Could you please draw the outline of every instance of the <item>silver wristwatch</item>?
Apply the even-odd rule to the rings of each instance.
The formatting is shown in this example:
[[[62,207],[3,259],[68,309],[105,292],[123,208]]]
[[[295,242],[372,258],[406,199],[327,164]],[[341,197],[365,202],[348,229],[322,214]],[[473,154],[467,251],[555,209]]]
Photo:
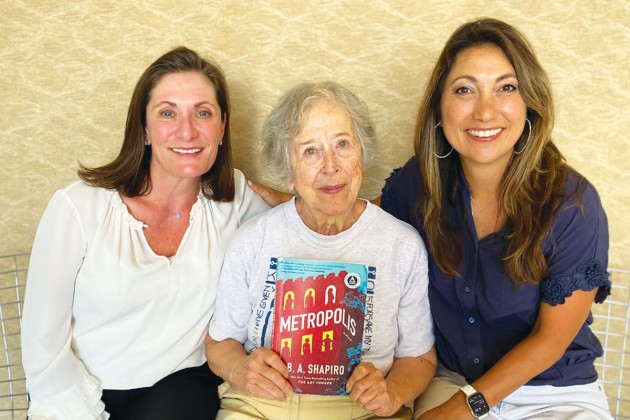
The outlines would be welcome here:
[[[466,385],[459,389],[466,395],[466,401],[472,415],[477,419],[482,419],[487,417],[490,410],[490,408],[484,396],[473,387],[470,385]]]

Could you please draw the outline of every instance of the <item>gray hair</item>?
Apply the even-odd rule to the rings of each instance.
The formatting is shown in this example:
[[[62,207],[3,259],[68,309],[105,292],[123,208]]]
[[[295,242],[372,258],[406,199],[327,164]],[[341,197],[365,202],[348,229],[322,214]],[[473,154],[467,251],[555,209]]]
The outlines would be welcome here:
[[[339,105],[344,108],[350,117],[354,131],[360,142],[362,150],[362,163],[364,171],[371,164],[375,154],[376,142],[374,126],[370,118],[367,105],[345,87],[333,81],[325,81],[314,83],[302,83],[287,91],[279,100],[267,118],[263,126],[263,155],[267,163],[270,175],[277,180],[287,182],[291,181],[293,177],[290,162],[290,145],[302,128],[304,114],[314,103],[320,100],[326,100]]]

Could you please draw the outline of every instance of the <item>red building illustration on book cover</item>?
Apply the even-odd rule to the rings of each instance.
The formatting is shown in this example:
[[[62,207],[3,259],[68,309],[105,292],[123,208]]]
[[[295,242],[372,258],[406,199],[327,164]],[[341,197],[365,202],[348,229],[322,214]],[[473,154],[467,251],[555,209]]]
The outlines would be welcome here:
[[[365,297],[367,289],[368,269],[364,264],[284,258],[272,259],[272,264],[277,264],[276,281],[276,294],[272,348],[280,355],[290,370],[290,381],[296,393],[326,395],[347,395],[345,385],[354,368],[361,360],[365,306]]]

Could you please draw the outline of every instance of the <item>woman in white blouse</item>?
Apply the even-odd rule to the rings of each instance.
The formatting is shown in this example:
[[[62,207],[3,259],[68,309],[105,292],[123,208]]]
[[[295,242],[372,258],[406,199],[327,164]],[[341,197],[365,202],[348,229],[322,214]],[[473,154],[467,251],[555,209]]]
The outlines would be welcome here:
[[[183,46],[164,54],[146,69],[136,85],[129,108],[123,146],[115,161],[98,168],[79,168],[80,180],[55,193],[42,217],[33,246],[27,284],[22,327],[22,353],[31,400],[30,419],[150,419],[213,418],[219,405],[215,389],[221,380],[210,371],[205,360],[203,344],[214,305],[219,273],[226,246],[238,226],[246,219],[265,210],[268,206],[249,188],[242,172],[233,169],[230,148],[228,90],[221,69]]]

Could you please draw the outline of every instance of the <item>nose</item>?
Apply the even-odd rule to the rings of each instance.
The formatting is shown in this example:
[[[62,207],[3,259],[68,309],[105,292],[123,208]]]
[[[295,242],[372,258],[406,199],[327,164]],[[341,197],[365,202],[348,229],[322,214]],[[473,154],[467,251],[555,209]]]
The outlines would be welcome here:
[[[496,113],[496,104],[494,95],[490,93],[481,93],[477,98],[474,105],[473,118],[480,121],[489,121],[493,119]]]
[[[193,120],[193,116],[184,115],[179,119],[177,129],[177,137],[185,141],[188,141],[194,138],[197,134],[197,130]]]
[[[339,171],[338,165],[337,156],[333,150],[331,149],[326,151],[324,155],[323,162],[323,169],[324,173],[330,175],[334,174]]]

